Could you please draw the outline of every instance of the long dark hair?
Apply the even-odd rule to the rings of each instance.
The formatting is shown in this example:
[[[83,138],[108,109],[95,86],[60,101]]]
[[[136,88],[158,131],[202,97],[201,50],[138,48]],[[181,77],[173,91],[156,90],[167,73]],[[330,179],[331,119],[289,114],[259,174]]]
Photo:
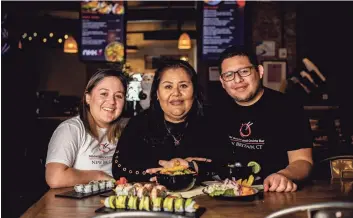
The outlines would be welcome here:
[[[125,96],[127,88],[127,82],[126,78],[122,72],[117,70],[110,69],[100,70],[95,73],[90,79],[87,84],[87,85],[83,94],[82,101],[79,110],[80,119],[81,119],[85,127],[86,131],[99,141],[97,129],[97,125],[92,116],[90,112],[89,106],[86,102],[86,94],[90,93],[96,85],[106,77],[114,77],[118,78],[121,82],[124,88]],[[120,115],[117,119],[113,121],[108,129],[107,133],[108,141],[115,144],[115,139],[120,136],[122,129],[119,122],[122,116]],[[126,99],[125,101],[124,105],[126,103]]]
[[[164,72],[170,69],[183,68],[190,77],[192,82],[193,88],[193,97],[194,99],[192,107],[187,116],[191,115],[194,116],[203,116],[203,96],[201,91],[198,85],[197,78],[197,74],[193,67],[189,63],[185,61],[172,59],[165,59],[161,61],[159,67],[156,71],[155,74],[151,89],[151,96],[149,113],[153,116],[163,115],[164,113],[157,98],[157,92],[160,82],[162,76]]]

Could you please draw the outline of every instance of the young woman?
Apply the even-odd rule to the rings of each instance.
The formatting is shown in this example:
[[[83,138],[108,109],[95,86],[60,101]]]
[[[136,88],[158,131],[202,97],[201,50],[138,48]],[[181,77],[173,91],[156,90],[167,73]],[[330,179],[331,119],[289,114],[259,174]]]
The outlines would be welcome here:
[[[106,180],[111,179],[111,162],[121,130],[120,122],[120,116],[123,110],[125,102],[126,82],[122,72],[111,70],[99,71],[92,76],[87,85],[82,100],[82,104],[80,108],[79,116],[74,117],[65,121],[59,125],[53,134],[49,144],[46,165],[46,180],[48,185],[52,188],[66,187],[87,183],[92,180]]]

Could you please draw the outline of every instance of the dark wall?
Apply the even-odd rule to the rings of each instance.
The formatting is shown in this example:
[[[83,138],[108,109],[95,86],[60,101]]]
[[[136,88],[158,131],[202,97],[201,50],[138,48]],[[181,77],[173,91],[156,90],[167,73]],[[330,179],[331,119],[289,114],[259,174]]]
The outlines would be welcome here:
[[[353,56],[353,2],[303,2],[298,3],[297,16],[297,48],[298,66],[302,58],[307,57],[315,63],[327,79],[327,85],[331,102],[340,106],[340,114],[344,131],[349,135],[353,135],[352,127],[353,123],[353,70],[352,66]]]

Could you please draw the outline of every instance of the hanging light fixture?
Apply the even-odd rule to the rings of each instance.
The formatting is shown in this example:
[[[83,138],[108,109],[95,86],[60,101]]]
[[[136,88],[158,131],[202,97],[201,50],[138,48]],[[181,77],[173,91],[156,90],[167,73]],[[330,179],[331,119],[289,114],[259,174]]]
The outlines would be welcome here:
[[[182,33],[179,38],[178,44],[178,48],[181,49],[190,49],[191,47],[191,41],[189,35],[186,33]]]
[[[78,46],[76,40],[71,36],[67,36],[69,37],[65,40],[64,45],[64,52],[67,53],[77,53],[78,51]]]

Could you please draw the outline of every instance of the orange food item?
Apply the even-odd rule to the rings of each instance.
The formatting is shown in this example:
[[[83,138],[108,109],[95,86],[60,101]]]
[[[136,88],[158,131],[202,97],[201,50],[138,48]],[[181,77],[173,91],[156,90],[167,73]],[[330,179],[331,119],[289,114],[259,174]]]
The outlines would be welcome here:
[[[244,196],[251,195],[255,194],[255,190],[254,189],[250,187],[242,186],[241,190],[242,189],[241,195]]]

